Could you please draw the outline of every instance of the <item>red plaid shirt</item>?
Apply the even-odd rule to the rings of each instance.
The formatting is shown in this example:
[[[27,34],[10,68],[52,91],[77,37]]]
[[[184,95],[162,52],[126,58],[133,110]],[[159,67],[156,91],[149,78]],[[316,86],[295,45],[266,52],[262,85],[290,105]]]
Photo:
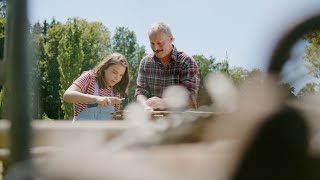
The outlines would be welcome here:
[[[96,78],[96,74],[92,71],[88,71],[84,73],[73,82],[73,84],[77,85],[81,90],[82,93],[90,94],[93,95],[94,93]],[[74,108],[74,116],[78,116],[82,110],[83,111],[86,107],[87,109],[87,104],[81,103],[75,103]],[[111,96],[112,88],[110,87],[106,88],[99,88],[98,93],[99,96],[104,96],[109,97]],[[113,106],[115,106],[115,111],[119,111],[120,107],[119,103]],[[114,91],[114,96],[119,97],[120,97],[119,93],[115,93]]]
[[[143,58],[140,63],[138,75],[137,80],[137,86],[135,96],[139,95],[143,95],[148,98],[156,96],[161,98],[163,93],[164,89],[172,85],[182,85],[189,91],[189,95],[190,107],[197,108],[196,100],[199,87],[200,83],[200,76],[197,64],[193,58],[185,53],[179,51],[174,47],[172,52],[171,59],[166,67],[163,66],[159,60],[153,53]]]

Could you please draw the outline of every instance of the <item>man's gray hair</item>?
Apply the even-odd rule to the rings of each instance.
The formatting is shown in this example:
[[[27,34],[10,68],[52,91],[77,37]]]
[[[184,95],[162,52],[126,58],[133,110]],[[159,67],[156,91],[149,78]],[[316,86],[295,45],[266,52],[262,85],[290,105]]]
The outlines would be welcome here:
[[[167,35],[169,36],[173,36],[169,25],[167,23],[161,22],[157,22],[153,24],[152,24],[149,30],[148,35],[150,36],[151,33],[156,32],[163,32]]]

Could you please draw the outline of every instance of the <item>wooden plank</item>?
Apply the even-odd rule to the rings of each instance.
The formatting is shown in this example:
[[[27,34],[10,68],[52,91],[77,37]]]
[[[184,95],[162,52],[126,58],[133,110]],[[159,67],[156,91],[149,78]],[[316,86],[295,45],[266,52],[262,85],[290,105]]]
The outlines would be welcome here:
[[[52,121],[42,120],[34,120],[31,122],[32,130],[32,145],[33,147],[37,146],[48,145],[51,143],[46,140],[58,135],[61,136],[76,136],[82,133],[91,133],[96,134],[98,133],[103,135],[107,140],[122,133],[123,132],[133,127],[132,125],[126,121],[123,120],[121,121],[112,120],[108,121],[77,121],[74,123],[68,120],[56,120]],[[10,126],[10,122],[7,120],[0,120],[0,148],[8,148],[8,135]]]
[[[31,154],[38,156],[44,155],[59,148],[59,143],[65,140],[81,141],[81,137],[84,135],[92,135],[103,136],[104,141],[108,141],[133,127],[131,124],[126,121],[118,121],[114,120],[106,121],[77,121],[74,123],[68,120],[33,120],[31,123],[32,129]],[[7,161],[10,153],[9,148],[9,138],[10,122],[7,120],[0,120],[0,160]]]

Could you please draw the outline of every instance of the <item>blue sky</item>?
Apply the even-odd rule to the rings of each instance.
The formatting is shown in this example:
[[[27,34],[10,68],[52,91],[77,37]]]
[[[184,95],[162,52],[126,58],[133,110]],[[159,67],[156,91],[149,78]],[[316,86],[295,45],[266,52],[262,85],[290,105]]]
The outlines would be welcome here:
[[[97,21],[101,22],[110,29],[112,34],[116,27],[121,26],[127,27],[136,33],[138,43],[145,46],[148,53],[151,51],[147,34],[148,29],[153,22],[158,21],[165,21],[171,26],[175,39],[174,43],[178,49],[186,52],[191,55],[202,54],[207,57],[212,56],[219,61],[228,57],[231,66],[238,66],[247,69],[259,68],[260,69],[266,69],[273,48],[279,38],[290,27],[295,23],[317,12],[320,12],[320,0],[245,0],[241,1],[221,0],[196,0],[198,1],[166,0],[159,1],[151,0],[85,0],[30,0],[29,11],[29,18],[31,23],[38,21],[43,22],[44,19],[51,21],[53,17],[60,22],[64,22],[71,17],[77,17],[85,19],[88,21]]]

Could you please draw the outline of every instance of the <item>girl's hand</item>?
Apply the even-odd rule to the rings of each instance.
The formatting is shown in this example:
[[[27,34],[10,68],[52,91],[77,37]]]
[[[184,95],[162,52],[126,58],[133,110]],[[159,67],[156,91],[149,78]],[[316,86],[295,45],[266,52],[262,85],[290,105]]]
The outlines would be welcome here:
[[[118,104],[122,103],[124,99],[119,98],[115,97],[109,97],[109,101],[110,100],[112,105],[117,104]]]
[[[98,106],[105,107],[112,105],[112,101],[109,99],[112,97],[105,97],[97,96],[96,99],[96,104],[97,102]]]

